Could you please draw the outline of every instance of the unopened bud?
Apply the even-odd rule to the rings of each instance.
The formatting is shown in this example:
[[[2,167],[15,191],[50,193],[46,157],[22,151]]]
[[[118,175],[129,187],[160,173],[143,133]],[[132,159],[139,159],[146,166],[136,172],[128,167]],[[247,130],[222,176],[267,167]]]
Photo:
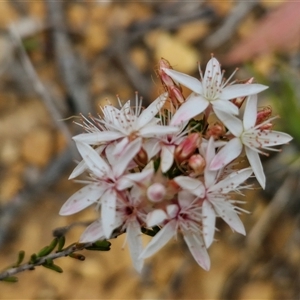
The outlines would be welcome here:
[[[166,194],[166,189],[164,185],[160,183],[155,183],[148,187],[147,192],[147,196],[150,201],[154,202],[158,202],[162,201],[164,197]]]
[[[174,155],[176,162],[180,164],[184,161],[188,159],[191,155],[193,155],[197,148],[200,146],[202,138],[200,134],[198,133],[193,133],[189,135],[176,147]]]
[[[206,138],[208,139],[212,136],[216,140],[220,137],[224,135],[226,132],[225,127],[224,125],[217,122],[213,124],[211,124],[209,125],[206,133]]]
[[[268,107],[265,107],[261,109],[257,112],[256,124],[254,125],[258,125],[260,124],[266,120],[269,119],[272,113],[272,108],[270,106],[266,106]]]
[[[204,158],[199,154],[194,154],[189,158],[188,163],[189,167],[193,170],[195,175],[199,175],[203,173],[206,165],[206,162]]]
[[[159,67],[158,74],[163,85],[166,91],[168,92],[173,104],[175,105],[182,104],[185,100],[184,95],[183,97],[182,90],[180,84],[174,81],[170,76],[165,73],[164,69],[172,69],[169,62],[165,59],[161,58],[160,62],[159,63]]]
[[[135,157],[134,160],[139,166],[143,167],[147,165],[148,161],[148,156],[146,151],[142,148],[140,150]]]

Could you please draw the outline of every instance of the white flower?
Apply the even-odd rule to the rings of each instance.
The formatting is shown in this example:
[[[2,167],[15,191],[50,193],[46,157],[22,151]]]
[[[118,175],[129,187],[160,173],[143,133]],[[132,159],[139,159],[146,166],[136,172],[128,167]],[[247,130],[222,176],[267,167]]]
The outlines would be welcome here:
[[[243,188],[243,186],[239,186],[243,183],[250,177],[253,172],[251,168],[248,168],[237,171],[231,171],[227,170],[227,175],[224,179],[224,174],[222,170],[216,171],[209,170],[209,165],[215,155],[215,148],[213,139],[211,136],[206,148],[202,150],[206,152],[205,158],[206,158],[207,165],[204,172],[204,183],[206,192],[202,206],[203,224],[203,233],[206,246],[209,247],[213,241],[215,229],[215,222],[217,216],[221,217],[231,228],[233,230],[241,234],[245,235],[245,229],[238,215],[238,212],[243,210],[233,204],[240,201],[235,200],[231,200],[230,192],[233,191],[237,192]]]
[[[185,241],[188,246],[191,253],[199,265],[206,270],[209,270],[210,266],[210,260],[202,238],[201,229],[201,224],[202,220],[201,215],[201,208],[196,197],[189,193],[181,190],[178,195],[178,203],[171,204],[166,207],[166,211],[161,209],[157,209],[149,213],[147,217],[147,226],[151,227],[155,225],[160,225],[164,223],[162,228],[152,239],[140,255],[140,258],[148,258],[161,249],[172,237],[176,236],[177,232],[181,232]]]
[[[257,110],[257,95],[253,95],[247,98],[243,121],[233,116],[223,112],[218,115],[220,119],[235,137],[228,142],[216,155],[211,162],[210,166],[210,170],[216,170],[226,165],[240,155],[244,146],[247,157],[255,175],[262,188],[265,188],[265,184],[266,180],[260,159],[259,153],[267,155],[263,150],[268,150],[279,151],[270,147],[280,145],[287,143],[292,140],[291,136],[286,133],[264,129],[262,127],[273,119],[269,119],[256,126]]]
[[[225,82],[223,78],[223,73],[221,70],[219,62],[212,56],[206,67],[204,77],[200,69],[201,82],[195,78],[171,69],[163,69],[165,73],[171,77],[174,80],[182,84],[194,92],[186,99],[186,102],[182,106],[194,116],[195,116],[206,110],[207,107],[211,104],[215,113],[218,117],[219,112],[226,112],[230,114],[238,114],[238,108],[231,102],[228,100],[238,98],[236,97],[246,96],[258,93],[266,89],[266,86],[259,84],[227,84],[232,76]]]
[[[78,141],[89,144],[96,145],[102,143],[107,143],[113,141],[119,141],[115,148],[114,153],[117,155],[123,152],[126,146],[136,139],[146,138],[159,136],[179,131],[177,127],[157,125],[160,119],[155,117],[163,106],[169,94],[164,93],[149,105],[146,109],[142,110],[142,104],[136,95],[135,109],[130,108],[130,101],[128,101],[122,106],[120,102],[121,109],[120,110],[110,105],[105,106],[103,110],[103,117],[99,119],[94,119],[101,125],[102,129],[101,130],[94,126],[90,127],[89,133],[80,134],[72,138],[77,142]]]
[[[79,152],[92,174],[91,175],[92,178],[91,183],[86,186],[70,197],[60,210],[60,215],[68,215],[73,214],[85,208],[100,199],[101,199],[101,218],[105,237],[109,238],[114,228],[116,213],[116,202],[122,191],[132,186],[136,182],[141,182],[153,174],[153,169],[150,168],[140,173],[130,173],[126,172],[127,166],[140,149],[141,141],[137,139],[129,145],[118,159],[111,155],[106,155],[109,163],[106,162],[93,148],[86,144],[79,142],[76,143]],[[108,147],[106,152],[110,152],[110,147]]]
[[[141,193],[139,189],[136,186],[131,189],[130,193],[124,193],[122,198],[119,198],[117,202],[117,207],[115,221],[113,227],[114,229],[121,226],[120,232],[126,232],[126,240],[128,243],[130,253],[135,269],[140,273],[142,269],[144,260],[139,257],[143,250],[142,239],[141,225],[145,223],[146,219],[146,214],[144,210],[142,202]],[[81,236],[79,242],[82,243],[93,242],[98,240],[105,239],[105,236],[103,228],[103,223],[100,218],[88,226]]]

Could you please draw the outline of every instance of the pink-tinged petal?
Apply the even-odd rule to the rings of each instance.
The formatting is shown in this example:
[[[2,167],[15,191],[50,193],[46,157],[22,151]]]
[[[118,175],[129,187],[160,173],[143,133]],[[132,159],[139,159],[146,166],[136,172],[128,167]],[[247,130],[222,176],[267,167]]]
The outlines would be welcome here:
[[[243,224],[240,219],[237,213],[234,209],[230,202],[226,201],[225,200],[224,198],[210,197],[209,196],[209,200],[214,207],[214,208],[217,213],[231,228],[233,230],[241,234],[246,235],[245,229]]]
[[[141,129],[142,128],[150,122],[157,114],[163,106],[168,96],[168,93],[165,93],[161,95],[155,100],[144,110],[142,112],[138,118],[137,123],[137,129]]]
[[[124,190],[134,185],[134,183],[139,183],[143,184],[144,183],[151,178],[154,172],[154,171],[153,167],[152,169],[144,169],[142,172],[138,173],[131,173],[124,175],[120,178],[118,180],[116,186],[117,190]]]
[[[239,137],[240,137],[243,132],[243,124],[241,120],[234,116],[225,112],[221,111],[215,111],[215,112],[217,116],[225,125],[234,136]]]
[[[256,178],[263,189],[265,189],[266,179],[261,162],[259,155],[259,154],[248,147],[245,147],[245,151],[249,162],[252,168]]]
[[[164,72],[168,75],[175,81],[185,86],[191,90],[196,93],[201,94],[202,92],[203,91],[201,82],[197,79],[186,74],[170,69],[165,69],[164,67]]]
[[[247,99],[247,100],[244,113],[243,121],[244,129],[245,131],[255,126],[256,121],[257,117],[257,94],[250,96]]]
[[[127,145],[125,149],[123,151],[121,156],[117,157],[116,158],[115,162],[112,164],[112,168],[115,179],[116,178],[120,177],[125,171],[128,165],[136,155],[139,151],[141,148],[142,143],[142,139],[138,138],[137,138]]]
[[[87,144],[82,143],[80,142],[76,142],[76,145],[78,150],[88,167],[96,176],[100,178],[105,174],[109,173],[110,172],[110,168],[108,165],[94,149]]]
[[[192,194],[186,191],[180,191],[178,194],[178,202],[181,208],[183,209],[188,208],[195,199],[195,195]]]
[[[234,138],[228,142],[216,155],[211,162],[209,166],[209,170],[218,170],[222,168],[239,156],[242,151],[243,145],[240,140],[239,138]]]
[[[215,210],[214,210],[212,205],[209,201],[205,200],[204,201],[202,205],[202,225],[203,229],[202,229],[204,241],[207,248],[209,248],[212,243],[214,239],[215,228],[216,216]]]
[[[97,220],[91,224],[87,227],[83,233],[80,238],[79,243],[83,243],[94,242],[96,241],[105,239],[101,220]]]
[[[205,188],[203,184],[199,179],[195,179],[190,177],[184,176],[179,176],[175,178],[174,177],[174,181],[183,189],[188,191],[194,195],[199,197],[203,197],[205,193]]]
[[[149,212],[147,216],[146,223],[148,227],[152,227],[160,224],[167,219],[167,215],[165,211],[161,209],[156,209],[153,211]]]
[[[173,145],[163,145],[161,149],[161,153],[160,155],[161,159],[160,163],[161,169],[163,173],[167,172],[171,167],[174,161],[174,156],[175,146]]]
[[[188,121],[192,118],[203,112],[207,107],[209,104],[209,102],[199,94],[192,93],[180,107],[173,116],[171,120],[170,125],[179,125]]]
[[[73,137],[73,140],[76,142],[80,142],[90,144],[98,144],[103,142],[107,142],[116,140],[124,136],[125,135],[120,132],[110,131],[98,131],[100,132],[86,133],[80,134]]]
[[[82,188],[70,197],[64,204],[61,208],[59,214],[62,215],[70,215],[78,212],[82,210],[96,202],[97,200],[101,198],[102,194],[105,192],[106,186],[104,185],[94,184],[90,184]]]
[[[232,84],[234,85],[229,85],[224,88],[220,94],[219,98],[223,100],[233,99],[238,97],[247,96],[251,95],[256,94],[268,88],[269,87],[259,84]]]
[[[147,258],[151,256],[164,247],[175,234],[176,232],[176,220],[173,220],[169,222],[154,236],[150,242],[142,252],[140,256],[140,258]]]
[[[130,255],[133,262],[134,268],[140,273],[141,273],[143,266],[144,262],[142,258],[141,260],[139,257],[142,252],[143,248],[142,241],[142,237],[141,239],[142,234],[140,230],[140,224],[135,220],[128,222],[126,230],[127,236],[127,240],[130,252]]]
[[[102,201],[101,210],[101,215],[103,230],[105,236],[108,240],[110,237],[112,232],[116,227],[115,221],[116,215],[116,206],[117,196],[115,190],[111,189],[108,189],[102,196],[101,201]]]
[[[204,270],[208,271],[210,268],[210,259],[205,246],[202,240],[201,236],[197,236],[194,234],[189,233],[191,232],[184,232],[183,235],[185,241],[188,246],[190,251],[192,255],[196,261]]]
[[[225,112],[229,114],[237,115],[239,113],[239,109],[233,103],[229,101],[220,100],[216,99],[218,100],[211,101],[211,103],[213,106],[214,111],[218,117],[218,112],[221,111]]]
[[[140,136],[147,138],[151,138],[155,137],[162,136],[169,134],[177,133],[180,129],[180,128],[172,126],[154,125],[150,125],[152,126],[146,126],[139,131]]]
[[[209,189],[210,192],[215,191],[217,191],[224,194],[228,193],[233,190],[241,184],[243,183],[252,175],[253,171],[251,168],[246,168],[244,169],[230,173],[227,177],[222,180],[210,188]]]

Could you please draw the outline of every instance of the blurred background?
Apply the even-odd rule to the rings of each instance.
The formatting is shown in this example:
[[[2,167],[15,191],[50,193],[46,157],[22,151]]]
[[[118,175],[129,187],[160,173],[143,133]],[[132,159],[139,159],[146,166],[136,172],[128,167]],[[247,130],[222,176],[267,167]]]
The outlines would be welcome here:
[[[228,77],[238,66],[237,80],[254,76],[256,81],[270,86],[269,90],[259,95],[259,106],[273,105],[273,114],[282,116],[276,122],[276,128],[294,135],[293,142],[283,147],[284,151],[264,158],[264,166],[267,177],[266,191],[255,188],[246,193],[247,204],[243,207],[252,213],[242,216],[247,232],[246,238],[234,233],[222,222],[218,223],[217,241],[209,248],[212,264],[210,272],[203,271],[194,261],[181,241],[170,243],[154,257],[147,260],[143,275],[139,275],[133,270],[127,247],[123,251],[124,235],[112,241],[112,251],[84,253],[87,259],[83,262],[67,257],[55,261],[65,272],[59,274],[41,267],[18,275],[19,283],[0,283],[0,299],[300,299],[300,186],[299,169],[300,119],[299,97],[300,79],[300,2],[284,1],[137,1],[11,1],[0,1],[0,225],[0,270],[15,261],[19,250],[26,250],[26,259],[51,241],[53,229],[79,221],[91,221],[96,217],[92,207],[71,217],[59,217],[58,211],[67,198],[78,189],[79,185],[67,179],[78,157],[70,137],[83,131],[75,123],[79,114],[97,113],[100,105],[116,101],[116,93],[124,101],[134,97],[136,90],[148,104],[164,90],[156,75],[160,57],[167,59],[176,70],[198,77],[197,61],[204,68],[212,53],[221,63]],[[84,228],[79,226],[67,233],[67,243],[76,242]]]

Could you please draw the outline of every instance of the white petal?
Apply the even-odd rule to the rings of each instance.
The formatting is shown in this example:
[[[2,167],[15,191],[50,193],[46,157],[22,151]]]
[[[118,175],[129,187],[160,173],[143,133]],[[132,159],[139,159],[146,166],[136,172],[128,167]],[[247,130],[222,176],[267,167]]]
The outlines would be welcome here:
[[[112,166],[115,160],[116,156],[118,156],[122,154],[123,148],[124,150],[129,143],[129,139],[127,136],[118,141],[109,145],[108,146],[106,149],[106,155],[109,162]]]
[[[143,248],[140,228],[140,224],[135,220],[134,221],[129,221],[126,229],[128,245],[129,247],[131,259],[132,259],[134,267],[139,273],[141,273],[143,266],[144,262],[142,258],[141,260],[139,257],[142,252]]]
[[[185,241],[188,246],[190,251],[192,255],[196,261],[201,267],[207,271],[210,269],[210,259],[204,244],[201,236],[197,236],[188,232],[184,232],[183,235]]]
[[[187,121],[201,113],[206,109],[209,104],[209,102],[204,98],[200,95],[193,93],[192,93],[180,107],[173,116],[170,123],[172,125],[179,125]]]
[[[101,220],[97,220],[91,224],[87,227],[83,233],[80,238],[79,243],[83,243],[94,242],[96,241],[105,239]]]
[[[116,213],[116,205],[117,197],[116,192],[112,189],[108,189],[103,195],[101,199],[102,203],[101,208],[101,215],[102,223],[104,234],[107,239],[110,238],[112,232],[116,227],[115,221]]]
[[[228,193],[233,190],[241,184],[243,183],[250,177],[253,172],[254,171],[250,168],[247,168],[231,173],[228,176],[213,186],[209,188],[209,191],[217,191],[224,194]]]
[[[120,156],[116,158],[115,162],[113,164],[112,168],[115,179],[116,178],[120,177],[125,171],[128,165],[136,155],[139,151],[141,148],[142,140],[143,139],[137,138],[127,145]]]
[[[174,181],[183,189],[188,191],[194,195],[199,197],[203,197],[205,193],[205,188],[203,184],[199,179],[195,179],[190,177],[184,176],[179,176],[175,178],[174,177]]]
[[[234,136],[239,137],[240,137],[243,132],[243,124],[241,120],[234,116],[225,112],[216,110],[215,112],[217,116],[225,125]]]
[[[135,183],[144,183],[152,177],[154,170],[153,168],[149,169],[144,168],[144,169],[142,172],[138,173],[131,173],[124,175],[120,178],[118,180],[117,184],[117,188],[118,190],[122,190],[126,189],[130,187]]]
[[[208,62],[206,66],[205,72],[203,80],[204,84],[207,82],[208,82],[210,86],[212,81],[217,83],[220,84],[222,80],[222,73],[219,61],[216,58],[212,57]]]
[[[161,149],[161,155],[160,153],[161,160],[160,164],[162,172],[164,173],[168,171],[171,167],[174,161],[174,156],[175,146],[173,145],[163,145]]]
[[[178,194],[178,202],[180,206],[182,209],[187,208],[188,208],[195,199],[195,195],[192,194],[186,191],[180,191]]]
[[[179,83],[185,86],[191,90],[196,93],[201,94],[203,90],[202,91],[202,86],[201,82],[197,79],[186,74],[170,69],[165,69],[164,67],[164,72],[168,75],[174,80]]]
[[[61,208],[59,214],[62,215],[70,215],[78,212],[84,209],[97,201],[101,197],[104,192],[106,188],[106,186],[97,184],[90,184],[82,188],[70,197],[64,204]]]
[[[155,210],[150,212],[147,216],[147,220],[146,223],[148,227],[152,227],[160,224],[167,219],[167,215],[165,211],[161,209],[155,209]]]
[[[160,141],[155,138],[149,138],[143,141],[143,148],[146,152],[148,157],[148,160],[152,159],[160,150],[161,148]]]
[[[231,203],[222,198],[216,198],[218,197],[211,198],[210,196],[209,200],[213,205],[215,210],[218,214],[231,228],[233,230],[241,234],[246,235],[246,234],[244,226],[235,210]]]
[[[211,162],[210,166],[209,164],[209,169],[212,170],[216,170],[220,169],[228,164],[232,161],[239,156],[242,151],[243,146],[239,138],[235,138],[231,140],[216,154],[216,155]]]
[[[87,168],[87,166],[84,160],[80,161],[70,175],[68,179],[70,180],[73,179],[83,173]]]
[[[264,132],[260,132],[261,141],[260,139],[260,141],[262,145],[262,148],[285,144],[289,142],[293,139],[289,134],[281,132],[276,131],[272,131],[266,132],[262,131]]]
[[[205,244],[208,249],[212,243],[214,238],[215,228],[216,215],[212,205],[209,201],[205,200],[204,201],[202,205],[202,220],[203,228],[202,230]]]
[[[81,142],[76,142],[76,145],[79,152],[86,163],[88,167],[96,176],[100,178],[105,174],[106,174],[110,171],[110,167],[108,165],[94,149],[87,144],[85,144]]]
[[[122,133],[114,131],[98,131],[100,132],[86,133],[80,134],[76,136],[72,137],[75,142],[80,142],[90,144],[97,144],[103,142],[107,142],[115,140],[124,136]]]
[[[259,84],[234,84],[232,85],[226,86],[222,91],[219,97],[221,99],[227,100],[228,99],[233,99],[238,97],[247,96],[251,95],[256,94],[268,88],[269,87]]]
[[[160,110],[164,104],[168,96],[168,93],[165,93],[161,95],[154,101],[144,110],[142,112],[138,118],[137,123],[137,128],[135,129],[139,130],[140,129],[150,122],[157,114]]]
[[[140,258],[147,258],[153,255],[154,254],[167,244],[170,239],[175,235],[176,231],[176,220],[173,220],[169,222],[154,236],[150,242],[143,251],[140,256]]]
[[[247,100],[244,113],[243,121],[244,129],[245,131],[255,126],[256,121],[257,117],[257,94],[250,96],[247,99]]]
[[[206,148],[205,151],[206,169],[205,167],[204,173],[205,185],[207,188],[214,184],[216,180],[217,172],[218,171],[211,171],[209,168],[210,164],[212,160],[215,156],[215,148],[214,141],[213,137],[210,137]]]
[[[262,188],[265,189],[266,179],[261,162],[259,155],[259,154],[248,147],[245,147],[245,151],[249,162],[258,181]]]
[[[146,126],[139,131],[139,135],[146,138],[150,138],[154,137],[163,136],[169,134],[177,133],[179,130],[179,128],[178,127],[170,126],[154,125],[150,125],[152,126]]]
[[[214,111],[218,117],[218,112],[221,111],[225,112],[229,114],[233,114],[236,115],[240,112],[239,111],[238,107],[231,102],[230,101],[220,100],[213,100],[215,101],[211,101],[211,103],[213,106]]]

